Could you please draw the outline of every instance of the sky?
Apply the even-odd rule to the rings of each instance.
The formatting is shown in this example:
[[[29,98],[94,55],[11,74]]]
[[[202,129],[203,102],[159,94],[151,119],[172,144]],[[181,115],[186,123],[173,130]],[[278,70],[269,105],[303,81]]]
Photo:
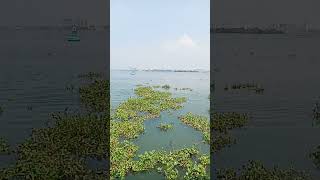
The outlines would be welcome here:
[[[302,24],[307,23],[317,28],[320,28],[320,20],[319,22],[320,13],[319,9],[320,5],[320,0],[214,0],[212,6],[212,16],[213,24],[218,25],[226,24],[227,25],[240,25],[247,24],[256,25],[275,24],[279,23],[294,24]]]
[[[128,69],[132,68],[145,69],[201,69],[210,70],[210,0],[159,0],[155,1],[145,0],[111,0],[110,9],[110,48],[111,56],[110,63],[111,69]]]
[[[109,20],[109,0],[1,0],[0,7],[0,26],[4,26],[27,25],[56,25],[63,22],[63,18],[87,18],[88,22],[93,24],[104,25],[108,24]]]

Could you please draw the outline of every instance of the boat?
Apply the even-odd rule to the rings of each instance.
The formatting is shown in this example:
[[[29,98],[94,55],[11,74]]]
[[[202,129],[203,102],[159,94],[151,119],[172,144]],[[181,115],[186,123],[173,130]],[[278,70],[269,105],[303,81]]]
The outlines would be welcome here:
[[[67,41],[80,41],[80,36],[79,38],[78,32],[76,26],[73,26],[71,34],[70,33],[67,37]]]

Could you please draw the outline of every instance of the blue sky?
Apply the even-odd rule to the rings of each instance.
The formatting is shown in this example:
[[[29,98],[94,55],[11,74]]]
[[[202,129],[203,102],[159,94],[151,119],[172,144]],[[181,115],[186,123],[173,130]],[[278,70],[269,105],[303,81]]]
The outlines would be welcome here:
[[[209,69],[210,59],[210,4],[210,0],[116,0],[111,0],[111,4],[110,8],[111,12],[110,25],[111,47],[111,69],[127,69],[130,67],[134,67],[142,69],[151,68],[188,69],[200,68],[203,69]]]

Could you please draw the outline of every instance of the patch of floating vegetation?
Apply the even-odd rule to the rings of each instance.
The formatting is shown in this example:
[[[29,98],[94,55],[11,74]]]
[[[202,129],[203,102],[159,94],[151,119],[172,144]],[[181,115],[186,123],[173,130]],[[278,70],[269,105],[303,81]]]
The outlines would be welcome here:
[[[258,94],[262,94],[264,92],[264,88],[260,85],[256,83],[236,83],[238,84],[233,84],[229,86],[230,85],[225,85],[224,90],[226,91],[231,90],[235,90],[246,89],[250,91],[253,91]]]
[[[190,112],[183,116],[180,116],[179,118],[181,121],[189,126],[190,126],[203,133],[203,138],[205,142],[210,143],[210,123],[208,119],[209,118],[203,117],[205,116],[196,115]]]
[[[186,90],[193,91],[191,88],[180,88],[180,90]]]
[[[88,115],[86,116],[71,116],[59,117],[54,127],[34,130],[30,139],[18,147],[18,159],[14,166],[11,167],[2,172],[5,178],[15,178],[22,177],[28,179],[28,177],[32,177],[36,179],[74,179],[87,177],[94,178],[101,178],[102,180],[103,175],[88,168],[84,162],[85,157],[92,157],[98,159],[107,158],[108,140],[107,131],[105,118],[99,118],[92,115]]]
[[[80,92],[82,102],[86,107],[91,108],[90,113],[73,114],[57,113],[53,114],[54,122],[52,127],[38,129],[34,129],[31,136],[25,142],[18,146],[16,151],[17,161],[7,168],[0,169],[0,179],[106,179],[108,173],[107,164],[104,169],[98,168],[93,169],[88,167],[85,160],[89,158],[94,159],[98,161],[103,160],[107,160],[109,155],[109,108],[95,108],[107,105],[100,98],[106,98],[105,101],[109,101],[109,86],[106,80],[90,79],[94,81],[84,86],[85,90]],[[106,92],[106,96],[100,94]],[[92,102],[102,103],[98,105]],[[88,100],[92,97],[92,101]],[[107,86],[104,86],[106,82]]]
[[[116,110],[115,114],[112,116],[116,119],[121,120],[130,120],[145,119],[149,119],[154,118],[160,116],[160,112],[172,109],[175,110],[182,108],[182,103],[186,102],[186,98],[182,97],[178,98],[172,98],[171,93],[167,92],[156,91],[150,87],[139,87],[135,89],[135,94],[139,97],[135,98],[130,98],[126,101],[120,104]]]
[[[160,88],[162,86],[158,85],[155,85],[151,87],[155,88]]]
[[[144,121],[152,118],[159,117],[162,111],[175,110],[182,108],[182,103],[186,102],[186,98],[173,98],[170,92],[155,91],[152,87],[147,86],[145,87],[138,87],[134,90],[137,97],[131,98],[120,104],[112,115],[111,124],[110,144],[111,158],[111,170],[110,168],[111,179],[119,178],[122,179],[129,173],[137,173],[152,170],[156,170],[160,173],[165,175],[166,179],[176,179],[180,176],[178,169],[184,169],[186,178],[191,177],[189,176],[208,177],[206,169],[208,164],[205,160],[194,147],[185,149],[166,152],[167,151],[148,151],[141,155],[139,155],[137,160],[134,160],[138,147],[129,140],[135,138],[144,132]],[[195,157],[192,155],[199,156],[199,162],[191,161]],[[164,125],[165,129],[171,126],[169,125],[170,126]],[[188,161],[187,165],[183,161]]]
[[[0,137],[0,155],[6,154],[10,154],[10,150],[9,145],[8,145],[6,140],[4,138]]]
[[[315,151],[310,154],[310,158],[311,158],[316,167],[320,169],[320,145],[318,146],[316,146],[318,147],[314,150]]]
[[[92,82],[79,88],[80,100],[90,111],[95,112],[102,112],[109,111],[109,103],[110,105],[109,98],[109,83],[107,80],[101,79],[93,79]]]
[[[92,80],[97,79],[103,78],[103,77],[102,73],[90,72],[82,74],[80,74],[78,76],[78,78],[84,78]]]
[[[170,89],[170,86],[166,84],[167,85],[163,85],[162,88],[167,90]]]
[[[320,124],[320,108],[319,101],[318,99],[314,105],[313,110],[312,108],[313,114],[313,118],[314,122],[316,125]]]
[[[214,119],[210,123],[207,117],[194,114],[190,112],[185,115],[178,117],[182,122],[194,128],[202,133],[204,142],[210,143],[212,152],[216,152],[229,145],[236,141],[229,136],[229,130],[236,128],[240,128],[244,126],[248,120],[248,116],[244,114],[234,113],[212,113],[211,117]],[[210,140],[210,131],[212,131],[212,136]]]
[[[241,170],[237,172],[236,170],[232,169],[227,169],[219,170],[218,172],[217,179],[220,180],[274,180],[311,180],[311,178],[306,172],[302,171],[295,170],[294,168],[285,169],[281,169],[277,167],[276,167],[269,169],[264,166],[261,162],[255,161],[250,161],[250,162],[243,166]]]
[[[231,130],[235,128],[240,128],[244,126],[248,121],[249,118],[247,114],[232,112],[226,112],[222,113],[213,113],[213,121],[211,122],[211,126],[212,130],[216,131],[220,133],[228,133],[228,130]]]
[[[176,150],[171,152],[161,151],[150,151],[145,153],[138,156],[139,160],[134,162],[132,166],[132,172],[141,172],[149,170],[156,169],[160,173],[164,174],[166,178],[170,180],[179,178],[179,174],[178,167],[184,169],[185,173],[183,177],[185,179],[210,179],[210,177],[207,173],[207,169],[210,162],[209,156],[205,155],[199,155],[198,149],[194,147],[189,148],[185,148],[180,150]],[[193,159],[197,156],[198,157],[194,162]]]
[[[157,127],[162,131],[166,131],[173,128],[173,123],[168,124],[160,123],[159,127],[158,125]]]
[[[319,126],[320,122],[320,110],[319,99],[318,99],[315,104],[312,110],[313,112],[313,125],[318,126]],[[319,169],[320,169],[320,145],[318,145],[313,152],[309,155],[315,166]]]
[[[316,168],[320,169],[320,145],[318,146],[317,146],[313,152],[309,154],[309,156],[311,159],[313,163],[316,167]]]

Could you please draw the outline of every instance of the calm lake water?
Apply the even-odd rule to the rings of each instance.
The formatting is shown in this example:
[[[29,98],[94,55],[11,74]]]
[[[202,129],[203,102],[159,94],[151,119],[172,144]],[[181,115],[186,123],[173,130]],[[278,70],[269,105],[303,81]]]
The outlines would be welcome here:
[[[77,85],[78,81],[77,75],[81,73],[86,73],[91,71],[98,72],[105,72],[107,63],[106,45],[107,31],[85,32],[80,32],[81,41],[70,44],[65,42],[64,38],[68,31],[30,31],[26,30],[20,31],[16,31],[0,30],[0,105],[4,111],[0,118],[0,136],[6,138],[11,146],[13,147],[22,142],[29,137],[33,128],[45,127],[49,119],[49,114],[53,112],[59,112],[64,111],[66,107],[72,107],[79,104],[77,94],[73,94],[65,90],[66,85],[73,84]],[[3,167],[14,161],[14,156],[0,156],[0,167]],[[32,110],[27,109],[32,106]]]
[[[214,38],[214,63],[218,72],[215,72],[215,98],[214,107],[217,112],[228,111],[233,111],[247,113],[250,115],[250,120],[246,128],[232,132],[237,139],[237,144],[226,149],[220,153],[216,154],[214,166],[218,168],[228,167],[239,168],[249,160],[259,160],[265,163],[269,167],[276,165],[283,167],[288,167],[292,165],[298,169],[309,171],[312,176],[316,179],[320,179],[320,170],[317,170],[308,156],[311,151],[318,145],[320,145],[320,129],[313,126],[312,109],[317,99],[320,95],[320,56],[318,48],[320,45],[320,34],[310,34],[305,36],[283,35],[258,35],[216,34]],[[263,94],[257,94],[244,90],[225,91],[224,86],[236,83],[248,83],[254,82],[262,85],[264,92]]]
[[[138,71],[135,75],[131,75],[129,71],[111,70],[111,104],[112,108],[116,108],[121,102],[123,102],[129,98],[134,96],[134,90],[139,83],[148,86],[159,85],[163,85],[167,84],[171,87],[169,91],[173,94],[174,97],[186,97],[187,101],[182,109],[175,111],[172,113],[163,112],[159,118],[145,121],[145,133],[133,141],[139,146],[138,155],[146,151],[155,150],[165,150],[180,149],[191,146],[198,143],[202,153],[209,153],[209,146],[201,142],[202,140],[202,134],[194,129],[183,124],[178,118],[178,116],[186,114],[187,112],[191,112],[208,117],[209,119],[209,97],[210,89],[209,85],[210,79],[210,73],[208,72],[203,73],[177,72],[148,72]],[[152,172],[150,173],[144,173],[133,176],[129,174],[128,179],[164,179],[164,177]],[[156,127],[161,123],[174,123],[174,129],[166,132],[161,131]],[[174,90],[174,88],[190,88],[194,91],[178,90]]]

